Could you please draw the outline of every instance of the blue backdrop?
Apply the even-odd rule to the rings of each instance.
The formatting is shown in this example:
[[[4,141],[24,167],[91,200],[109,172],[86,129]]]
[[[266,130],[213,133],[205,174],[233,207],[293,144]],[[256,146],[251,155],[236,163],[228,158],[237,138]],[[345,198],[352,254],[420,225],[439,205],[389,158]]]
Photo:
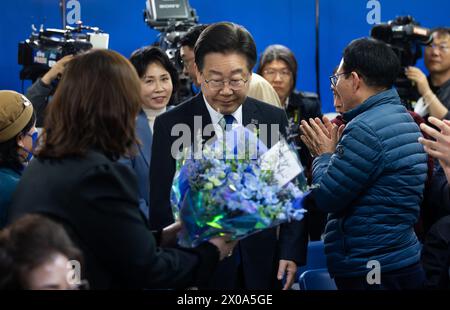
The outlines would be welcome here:
[[[191,6],[196,9],[201,23],[209,23],[226,20],[242,24],[252,33],[257,44],[258,52],[261,53],[267,45],[277,43],[286,45],[292,49],[298,58],[299,68],[298,89],[316,92],[315,51],[315,0],[190,0]],[[321,94],[324,112],[333,111],[328,78],[333,69],[339,62],[343,48],[354,38],[368,35],[374,22],[390,20],[400,15],[413,15],[423,26],[430,27],[450,24],[450,1],[444,0],[340,0],[320,0],[320,70]],[[69,18],[73,18],[77,12],[85,25],[98,26],[110,35],[110,48],[118,51],[128,57],[135,48],[155,42],[158,33],[147,26],[143,20],[143,10],[145,6],[145,0],[67,0]],[[31,23],[39,27],[43,23],[45,27],[60,28],[63,23],[59,8],[59,0],[18,0],[1,2],[2,16],[0,23],[0,89],[22,90],[19,72],[21,68],[17,63],[17,43],[27,38],[31,32]],[[423,67],[423,62],[419,61],[419,66]],[[24,87],[30,86],[27,81]]]

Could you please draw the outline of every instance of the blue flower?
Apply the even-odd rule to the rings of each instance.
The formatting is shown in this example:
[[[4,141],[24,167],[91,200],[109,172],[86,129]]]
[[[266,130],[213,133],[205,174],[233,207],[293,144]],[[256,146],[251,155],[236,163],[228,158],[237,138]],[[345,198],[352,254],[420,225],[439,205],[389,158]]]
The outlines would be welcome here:
[[[232,150],[237,157],[232,159],[223,159],[218,142],[204,148],[203,155],[200,159],[189,159],[178,165],[172,188],[171,199],[173,205],[180,209],[180,215],[184,225],[179,243],[184,246],[193,247],[214,236],[226,233],[237,239],[291,220],[301,220],[305,211],[302,207],[302,201],[304,194],[294,183],[289,183],[282,188],[277,186],[272,172],[262,171],[257,158],[268,150],[263,143],[259,141],[255,134],[245,129],[239,127],[227,134],[227,149]],[[246,148],[253,143],[258,152],[256,158],[252,158]],[[245,156],[241,157],[243,149]]]

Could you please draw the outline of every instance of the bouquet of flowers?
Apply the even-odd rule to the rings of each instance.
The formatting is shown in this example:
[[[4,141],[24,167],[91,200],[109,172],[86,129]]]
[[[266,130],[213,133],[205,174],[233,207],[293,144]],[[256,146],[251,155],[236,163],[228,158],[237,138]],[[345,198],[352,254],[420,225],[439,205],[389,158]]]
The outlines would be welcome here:
[[[177,169],[172,188],[171,199],[174,210],[179,210],[179,216],[183,223],[183,229],[179,236],[179,244],[185,247],[194,247],[206,240],[218,235],[229,234],[234,239],[240,239],[257,232],[293,220],[301,220],[305,211],[302,207],[302,201],[306,193],[299,188],[292,179],[302,172],[301,166],[294,152],[298,171],[292,171],[292,167],[284,167],[290,176],[283,176],[279,154],[282,148],[268,150],[264,144],[258,139],[254,133],[241,126],[224,134],[224,142],[219,140],[211,145],[205,145],[199,158],[183,159],[177,162]],[[286,140],[280,142],[287,146]]]

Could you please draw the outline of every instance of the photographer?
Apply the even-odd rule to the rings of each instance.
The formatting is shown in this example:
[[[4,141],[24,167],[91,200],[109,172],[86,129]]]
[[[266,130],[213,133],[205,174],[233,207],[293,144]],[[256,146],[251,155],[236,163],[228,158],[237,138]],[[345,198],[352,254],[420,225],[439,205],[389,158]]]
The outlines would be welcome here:
[[[198,89],[200,86],[197,76],[197,69],[195,65],[195,61],[194,48],[198,38],[204,29],[205,29],[209,26],[206,24],[200,25],[195,26],[188,31],[181,39],[179,43],[180,47],[180,56],[182,60],[183,66],[183,73],[191,79],[194,85]]]
[[[425,75],[419,68],[413,67],[408,67],[405,72],[406,76],[415,83],[418,91],[425,102],[424,107],[428,109],[424,116],[428,114],[440,119],[450,119],[450,114],[448,110],[450,107],[450,28],[437,28],[432,31],[433,43],[429,44],[425,49],[425,64],[430,74],[428,78]]]
[[[55,87],[53,82],[60,77],[63,73],[65,69],[66,64],[73,58],[73,55],[67,55],[62,58],[54,64],[51,68],[42,78],[38,78],[28,89],[25,95],[31,101],[36,112],[37,119],[36,122],[36,127],[42,127],[45,115],[45,110],[49,101],[49,97],[54,93]]]

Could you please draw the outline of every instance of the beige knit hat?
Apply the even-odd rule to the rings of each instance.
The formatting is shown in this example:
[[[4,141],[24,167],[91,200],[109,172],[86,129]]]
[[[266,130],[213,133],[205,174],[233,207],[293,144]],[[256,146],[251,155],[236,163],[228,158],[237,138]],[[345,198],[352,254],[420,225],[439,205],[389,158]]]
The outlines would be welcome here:
[[[0,90],[0,143],[7,141],[17,135],[27,125],[31,118],[33,113],[33,108],[31,103],[25,96],[14,91],[4,90]]]

